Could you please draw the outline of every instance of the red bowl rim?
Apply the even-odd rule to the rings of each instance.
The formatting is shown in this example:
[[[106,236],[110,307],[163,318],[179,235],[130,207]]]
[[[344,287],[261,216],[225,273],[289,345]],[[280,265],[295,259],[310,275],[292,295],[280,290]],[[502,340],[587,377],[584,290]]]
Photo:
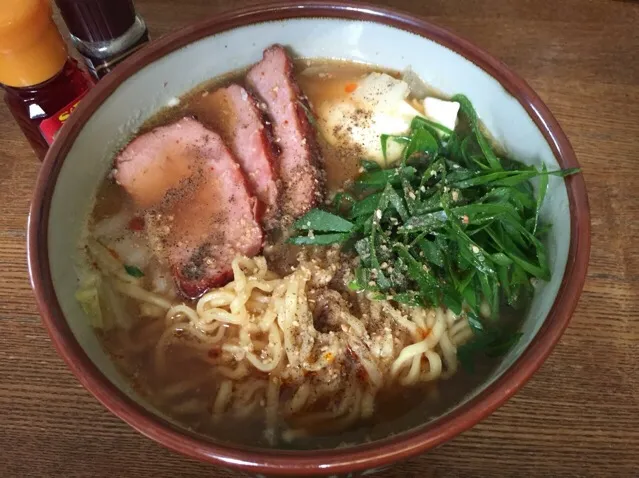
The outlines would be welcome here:
[[[204,461],[258,473],[274,473],[290,476],[344,473],[380,467],[416,455],[439,445],[468,429],[491,413],[522,387],[548,356],[568,324],[584,285],[590,252],[590,221],[588,199],[582,174],[565,179],[571,214],[571,233],[568,257],[563,280],[551,310],[534,339],[512,366],[480,393],[438,420],[386,439],[350,448],[312,451],[286,451],[247,448],[227,443],[211,442],[184,431],[146,410],[113,385],[92,362],[76,340],[66,321],[54,291],[48,260],[48,221],[53,191],[65,157],[84,124],[124,80],[151,62],[196,40],[233,28],[260,22],[309,17],[324,17],[375,22],[411,32],[434,41],[458,53],[493,77],[523,106],[544,136],[562,168],[579,167],[575,154],[566,136],[547,107],[527,83],[498,60],[471,43],[444,29],[411,15],[371,5],[328,1],[301,1],[294,4],[279,3],[228,12],[174,32],[150,44],[128,59],[99,83],[84,99],[61,131],[42,164],[30,209],[27,240],[29,274],[39,310],[56,349],[82,384],[108,409],[141,433],[175,451]]]

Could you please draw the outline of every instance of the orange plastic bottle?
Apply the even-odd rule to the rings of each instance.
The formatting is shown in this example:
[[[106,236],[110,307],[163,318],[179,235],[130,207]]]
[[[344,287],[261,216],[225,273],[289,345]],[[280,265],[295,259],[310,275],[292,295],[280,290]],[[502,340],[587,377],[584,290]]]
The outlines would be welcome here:
[[[0,0],[0,83],[5,91],[5,101],[15,119],[40,159],[44,157],[57,132],[79,101],[94,84],[90,76],[79,68],[76,61],[69,57],[65,43],[53,22],[51,8],[47,0]]]

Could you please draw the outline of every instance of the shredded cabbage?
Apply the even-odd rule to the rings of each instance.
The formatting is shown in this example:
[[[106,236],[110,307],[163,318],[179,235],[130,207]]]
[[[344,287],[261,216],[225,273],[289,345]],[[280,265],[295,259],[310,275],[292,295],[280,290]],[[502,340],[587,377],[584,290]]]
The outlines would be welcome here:
[[[101,283],[101,279],[98,273],[92,273],[87,275],[76,292],[75,297],[85,313],[89,318],[93,327],[103,329],[105,328],[105,323],[101,307],[99,290]]]

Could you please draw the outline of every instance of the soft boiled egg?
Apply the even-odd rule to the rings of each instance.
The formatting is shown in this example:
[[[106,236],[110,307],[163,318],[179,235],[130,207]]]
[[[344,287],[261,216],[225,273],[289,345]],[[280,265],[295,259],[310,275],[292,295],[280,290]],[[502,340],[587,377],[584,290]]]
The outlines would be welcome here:
[[[460,107],[460,103],[443,100],[433,97],[426,97],[423,101],[425,117],[446,127],[451,130],[455,129],[457,122],[457,117]]]
[[[385,73],[371,73],[358,81],[346,85],[345,94],[317,105],[318,126],[328,142],[337,146],[354,148],[362,157],[385,164],[380,135],[402,135],[408,133],[411,122],[415,116],[424,116],[451,129],[455,127],[460,104],[428,97],[424,101],[424,113],[418,109],[421,105],[408,103],[407,99],[410,93],[408,84]],[[387,141],[386,160],[389,164],[399,159],[404,146],[392,141]]]

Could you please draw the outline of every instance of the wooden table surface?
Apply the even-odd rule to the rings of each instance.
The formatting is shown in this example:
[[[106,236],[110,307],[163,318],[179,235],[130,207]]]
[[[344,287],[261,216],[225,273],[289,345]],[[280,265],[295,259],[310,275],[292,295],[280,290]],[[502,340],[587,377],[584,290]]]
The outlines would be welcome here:
[[[445,446],[381,474],[386,477],[639,476],[639,252],[639,106],[639,3],[635,1],[593,0],[388,0],[382,3],[412,12],[463,35],[505,62],[531,84],[557,117],[572,142],[584,171],[589,193],[592,218],[592,252],[587,281],[578,308],[565,335],[543,367],[521,391],[489,418]],[[76,380],[56,353],[40,321],[27,276],[25,234],[28,207],[39,164],[2,103],[0,124],[0,477],[73,476],[225,477],[238,475],[176,455],[137,433],[103,408]],[[144,16],[154,37],[221,11],[228,2],[217,0],[136,0],[139,12]],[[259,3],[235,0],[236,6]]]

